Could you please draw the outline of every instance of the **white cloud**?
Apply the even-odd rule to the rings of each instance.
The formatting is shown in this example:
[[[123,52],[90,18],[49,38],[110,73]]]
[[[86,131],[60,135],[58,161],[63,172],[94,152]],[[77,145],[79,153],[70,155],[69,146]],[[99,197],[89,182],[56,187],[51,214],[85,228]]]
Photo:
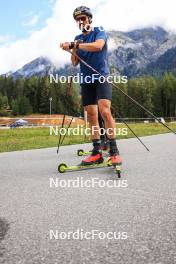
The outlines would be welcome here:
[[[125,30],[125,31],[148,26],[161,26],[167,29],[175,31],[175,0],[125,0],[121,1],[115,0],[86,0],[88,1],[76,0],[72,1],[68,0],[57,0],[54,5],[52,17],[46,21],[46,26],[41,30],[33,32],[31,34],[27,39],[19,40],[9,45],[0,45],[0,74],[11,70],[13,71],[21,67],[26,63],[34,59],[39,56],[47,56],[57,65],[62,65],[70,60],[70,56],[59,48],[59,43],[65,41],[72,41],[75,35],[80,33],[73,19],[72,15],[74,8],[80,5],[86,5],[93,9],[94,17],[94,25],[102,25],[107,29]],[[37,22],[35,18],[32,23]]]
[[[165,0],[161,1],[157,0],[153,1],[154,0],[124,0],[122,1],[108,0],[103,5],[96,16],[96,20],[100,23],[102,21],[102,17],[104,17],[105,26],[109,29],[116,29],[124,31],[150,26],[154,26],[158,25],[163,27],[167,29],[174,30],[175,32],[175,21],[176,23],[175,14],[175,0]]]
[[[31,19],[23,23],[24,26],[32,27],[36,25],[38,23],[39,19],[39,15],[36,14],[34,15],[30,18]]]
[[[54,3],[58,0],[47,0],[49,1],[49,5],[51,5],[56,4]]]
[[[4,44],[12,40],[14,36],[6,34],[7,35],[0,35],[0,45]]]

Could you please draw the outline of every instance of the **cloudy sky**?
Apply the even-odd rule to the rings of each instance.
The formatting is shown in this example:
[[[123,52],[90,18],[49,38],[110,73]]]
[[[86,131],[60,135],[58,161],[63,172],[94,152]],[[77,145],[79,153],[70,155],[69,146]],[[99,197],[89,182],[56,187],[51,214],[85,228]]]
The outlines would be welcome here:
[[[59,49],[59,42],[72,41],[75,35],[80,33],[72,17],[73,10],[78,6],[83,5],[89,6],[92,10],[94,15],[94,26],[103,25],[107,30],[112,29],[126,31],[138,28],[153,26],[151,27],[160,26],[171,31],[176,31],[176,22],[175,13],[176,5],[175,0],[115,0],[89,0],[85,1],[79,0],[32,0],[28,1],[20,0],[0,0],[0,74],[16,70],[32,60],[40,56],[46,56],[54,62],[58,67],[69,61],[69,55],[63,51]]]

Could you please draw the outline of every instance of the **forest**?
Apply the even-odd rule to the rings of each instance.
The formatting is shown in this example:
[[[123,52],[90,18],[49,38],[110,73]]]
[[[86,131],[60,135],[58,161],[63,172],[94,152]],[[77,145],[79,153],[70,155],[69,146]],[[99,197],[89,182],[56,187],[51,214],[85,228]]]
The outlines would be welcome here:
[[[14,79],[12,77],[0,76],[0,116],[9,116],[26,115],[34,113],[49,114],[50,108],[50,103],[49,98],[52,97],[52,114],[64,114],[78,116],[82,115],[83,111],[82,105],[81,103],[80,88],[78,84],[50,83],[49,76],[41,77],[34,76],[27,79],[22,78]],[[149,110],[153,112],[158,116],[167,117],[176,117],[176,77],[171,73],[165,73],[160,79],[149,76],[129,79],[126,84],[117,84],[121,89],[140,103]],[[113,88],[113,94],[112,107],[115,117],[117,113],[121,113],[123,117],[134,118],[143,118],[147,117],[146,113],[142,112],[132,104],[130,102],[126,97],[119,92],[117,88]]]

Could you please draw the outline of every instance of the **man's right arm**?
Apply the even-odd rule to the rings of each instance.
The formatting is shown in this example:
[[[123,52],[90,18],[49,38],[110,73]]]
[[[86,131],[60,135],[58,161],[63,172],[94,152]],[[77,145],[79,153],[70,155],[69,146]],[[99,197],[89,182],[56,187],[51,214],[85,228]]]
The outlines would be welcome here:
[[[71,59],[73,66],[77,66],[79,62],[79,60],[77,56],[73,54],[77,54],[76,53],[77,48],[73,48],[75,47],[71,48],[73,55],[72,53]],[[64,43],[60,43],[60,46],[63,50],[68,51],[70,50],[70,44],[71,46],[72,42],[66,42]]]

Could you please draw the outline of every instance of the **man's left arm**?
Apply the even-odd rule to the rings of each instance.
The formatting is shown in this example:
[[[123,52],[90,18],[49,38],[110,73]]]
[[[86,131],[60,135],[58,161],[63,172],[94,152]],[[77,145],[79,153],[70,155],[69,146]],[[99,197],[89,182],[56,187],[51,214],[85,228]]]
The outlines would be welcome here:
[[[98,39],[94,42],[88,43],[80,43],[79,45],[79,49],[91,52],[97,52],[102,50],[105,44],[105,41],[102,39]]]

